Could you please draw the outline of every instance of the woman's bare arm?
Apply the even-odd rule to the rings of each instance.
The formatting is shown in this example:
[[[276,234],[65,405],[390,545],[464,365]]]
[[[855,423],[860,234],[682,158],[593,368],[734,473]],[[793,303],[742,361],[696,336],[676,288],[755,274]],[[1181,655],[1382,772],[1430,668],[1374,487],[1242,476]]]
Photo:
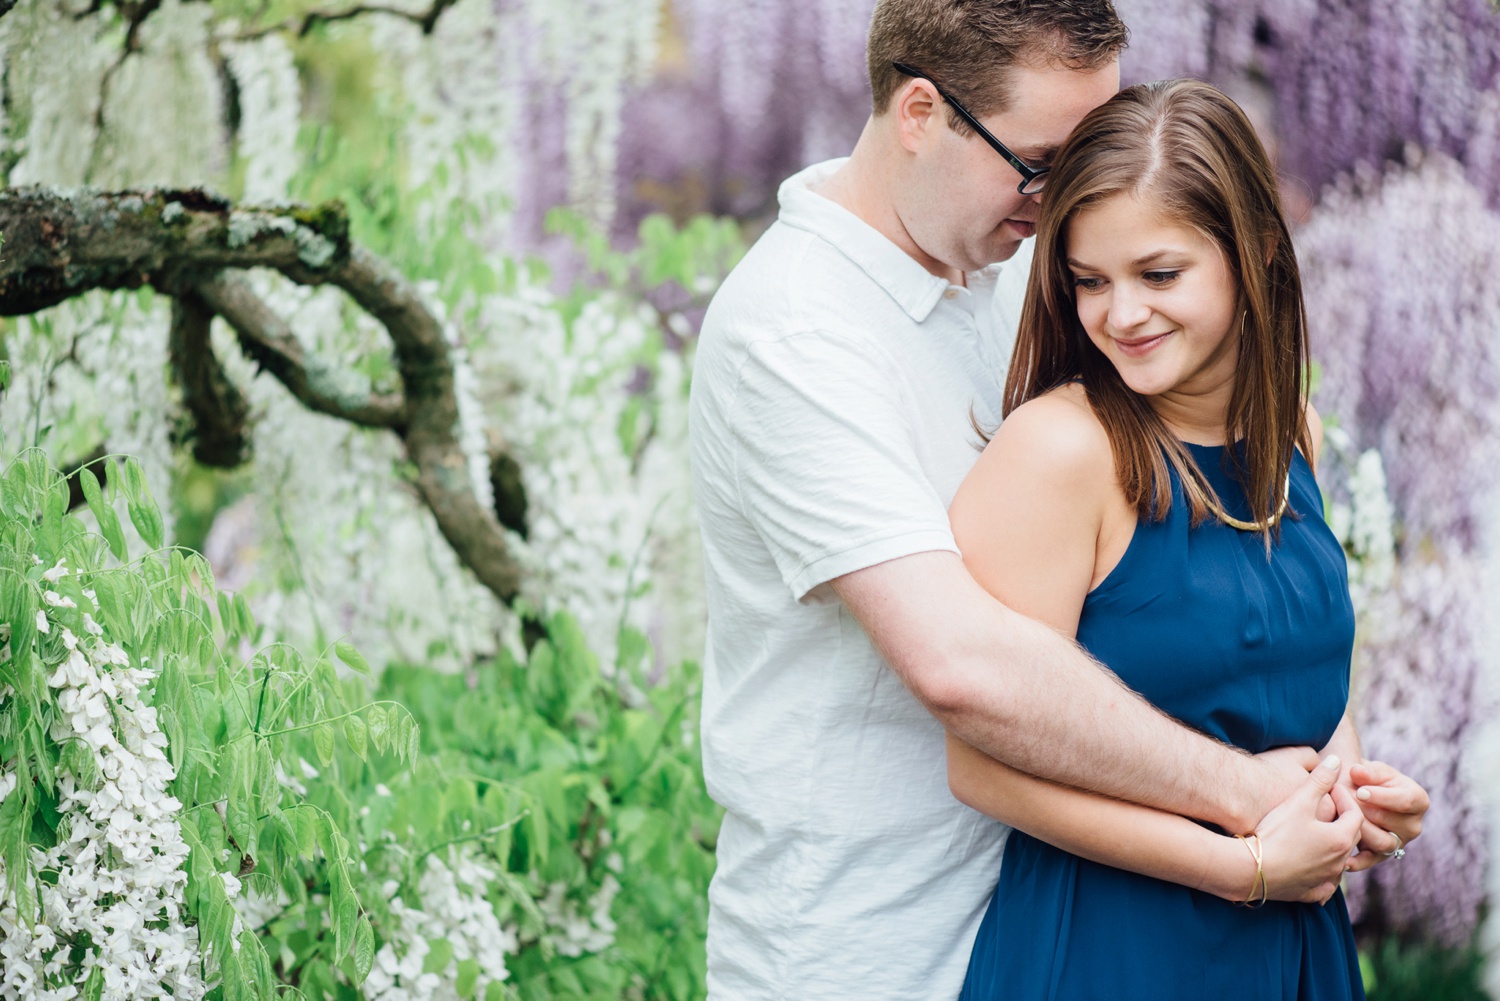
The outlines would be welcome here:
[[[1018,772],[948,735],[948,769],[950,786],[958,799],[973,808],[1073,854],[1100,863],[1198,889],[1237,902],[1245,900],[1255,880],[1255,862],[1245,846],[1182,817],[1055,784]]]
[[[1077,387],[1067,387],[1019,408],[999,431],[956,496],[949,513],[967,569],[983,587],[1007,605],[1072,637],[1088,591],[1104,577],[1127,548],[1135,520],[1115,481],[1109,443]],[[1244,899],[1254,879],[1255,865],[1245,846],[1176,815],[1047,782],[1009,767],[949,736],[949,781],[954,794],[968,805],[1081,857],[1204,890],[1228,899]],[[1342,865],[1337,853],[1351,821],[1313,826],[1318,793],[1301,816],[1293,808],[1268,818],[1262,832],[1276,840],[1267,860],[1273,895],[1288,899],[1320,899],[1331,893]]]

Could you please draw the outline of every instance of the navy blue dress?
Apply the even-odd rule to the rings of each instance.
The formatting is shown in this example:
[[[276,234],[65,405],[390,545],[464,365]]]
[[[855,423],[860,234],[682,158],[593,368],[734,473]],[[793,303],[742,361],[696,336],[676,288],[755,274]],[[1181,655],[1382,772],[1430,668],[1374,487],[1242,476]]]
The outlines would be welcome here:
[[[1323,747],[1336,728],[1346,705],[1354,627],[1343,552],[1322,518],[1322,499],[1311,471],[1298,453],[1291,475],[1290,509],[1269,561],[1260,534],[1238,531],[1211,519],[1194,530],[1179,479],[1173,474],[1173,505],[1165,522],[1140,522],[1120,563],[1085,600],[1077,636],[1079,642],[1145,698],[1188,725],[1254,753],[1287,744]],[[1134,1001],[1344,1001],[1363,997],[1355,944],[1341,891],[1323,906],[1272,901],[1260,909],[1247,909],[1200,891],[1087,861],[1015,830],[1006,847],[998,886],[977,935],[962,1001]],[[1223,447],[1190,446],[1193,455],[1231,516],[1251,521],[1243,491],[1223,468]]]

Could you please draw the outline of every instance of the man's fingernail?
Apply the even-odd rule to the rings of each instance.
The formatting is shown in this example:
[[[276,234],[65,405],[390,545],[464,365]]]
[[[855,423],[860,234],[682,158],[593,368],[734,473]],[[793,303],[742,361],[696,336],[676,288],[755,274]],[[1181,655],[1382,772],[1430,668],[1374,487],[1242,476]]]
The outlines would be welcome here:
[[[1361,800],[1369,800],[1371,797],[1370,789],[1361,787],[1356,793],[1357,798]]]
[[[1336,754],[1332,754],[1323,759],[1321,766],[1333,770],[1339,769],[1341,763],[1339,758]]]

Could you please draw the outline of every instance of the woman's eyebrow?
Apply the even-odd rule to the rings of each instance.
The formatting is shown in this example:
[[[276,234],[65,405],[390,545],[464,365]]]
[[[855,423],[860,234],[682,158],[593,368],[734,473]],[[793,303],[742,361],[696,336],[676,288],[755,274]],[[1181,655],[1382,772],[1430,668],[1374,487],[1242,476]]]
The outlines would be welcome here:
[[[1176,256],[1182,256],[1182,252],[1177,250],[1167,248],[1163,248],[1146,255],[1137,258],[1131,262],[1131,267],[1139,267],[1158,262],[1159,260]]]
[[[1131,267],[1136,268],[1146,266],[1157,262],[1161,260],[1184,256],[1182,251],[1169,248],[1163,248],[1137,258],[1130,263]],[[1085,271],[1096,270],[1094,267],[1070,257],[1066,260],[1067,265],[1072,268]]]

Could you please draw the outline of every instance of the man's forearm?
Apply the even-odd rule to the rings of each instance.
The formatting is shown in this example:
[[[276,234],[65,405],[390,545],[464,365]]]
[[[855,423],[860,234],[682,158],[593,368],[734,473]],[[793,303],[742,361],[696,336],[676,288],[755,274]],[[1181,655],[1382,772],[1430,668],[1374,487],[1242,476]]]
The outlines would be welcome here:
[[[1038,777],[1219,824],[1229,831],[1248,831],[1299,781],[1272,782],[1270,769],[1253,758],[1182,726],[1147,703],[1073,643],[1045,625],[1007,609],[977,585],[952,553],[926,553],[900,559],[833,581],[835,590],[912,692],[957,736],[1000,761]]]
[[[1039,777],[1208,821],[1235,832],[1251,830],[1269,806],[1260,794],[1261,770],[1251,756],[1181,725],[1128,688],[1076,644],[1037,622],[1005,609],[1005,666],[997,673],[995,651],[960,658],[950,667],[958,690],[968,694],[931,707],[947,727],[970,744],[1016,768]]]

